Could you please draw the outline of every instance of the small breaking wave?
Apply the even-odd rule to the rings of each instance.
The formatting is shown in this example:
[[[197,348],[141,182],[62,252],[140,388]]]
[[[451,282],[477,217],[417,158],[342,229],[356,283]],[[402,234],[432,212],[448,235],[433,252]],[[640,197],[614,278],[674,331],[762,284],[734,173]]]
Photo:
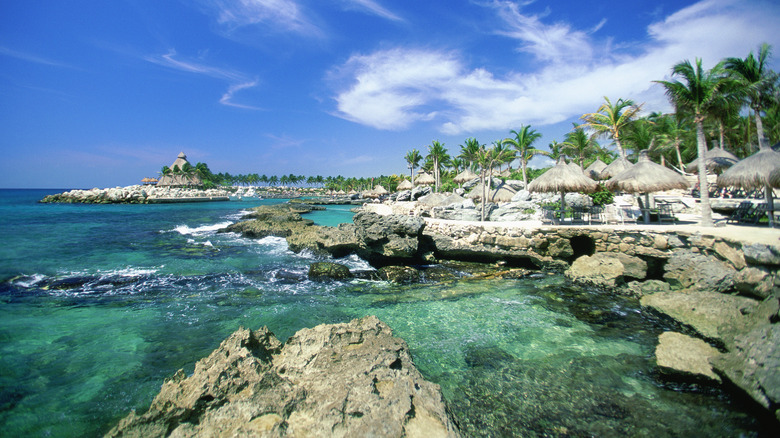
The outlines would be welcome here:
[[[226,221],[215,224],[199,226],[200,227],[190,227],[187,225],[177,225],[172,231],[177,232],[182,235],[201,236],[213,234],[219,230],[228,226],[234,223],[230,221]]]

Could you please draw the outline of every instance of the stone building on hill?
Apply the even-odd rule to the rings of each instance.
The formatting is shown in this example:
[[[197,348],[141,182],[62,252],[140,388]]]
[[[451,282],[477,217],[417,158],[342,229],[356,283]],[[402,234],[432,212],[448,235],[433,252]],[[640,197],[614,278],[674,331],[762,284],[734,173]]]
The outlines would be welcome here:
[[[195,168],[188,162],[185,153],[181,151],[177,158],[171,166],[164,168],[162,174],[156,186],[171,187],[201,187],[203,183]]]

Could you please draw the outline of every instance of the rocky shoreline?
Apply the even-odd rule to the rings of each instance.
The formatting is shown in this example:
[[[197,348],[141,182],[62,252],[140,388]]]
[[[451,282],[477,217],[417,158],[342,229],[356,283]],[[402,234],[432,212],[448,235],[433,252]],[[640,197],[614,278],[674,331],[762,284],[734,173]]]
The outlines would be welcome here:
[[[250,237],[278,236],[286,238],[292,251],[306,250],[335,257],[356,253],[384,273],[382,278],[399,282],[417,281],[421,276],[414,266],[453,261],[490,263],[509,275],[536,270],[562,272],[573,282],[638,299],[645,310],[675,323],[679,330],[659,337],[658,370],[669,378],[697,381],[702,379],[737,388],[780,421],[780,245],[768,243],[754,243],[681,231],[673,232],[597,227],[535,227],[521,228],[507,224],[463,222],[393,214],[376,214],[383,208],[368,206],[356,213],[353,224],[343,224],[336,228],[315,226],[301,217],[297,206],[261,207],[250,219],[234,224],[223,231],[238,232]]]
[[[97,204],[138,204],[161,203],[188,202],[225,201],[230,200],[228,191],[220,189],[195,189],[134,185],[134,186],[107,188],[103,189],[95,188],[88,190],[74,190],[46,196],[39,202],[46,203],[74,203]]]
[[[640,301],[643,311],[665,320],[676,329],[660,334],[656,351],[658,379],[719,386],[755,401],[754,416],[780,422],[780,245],[748,242],[697,233],[653,231],[624,228],[519,226],[505,223],[451,221],[413,215],[400,215],[373,205],[359,209],[352,223],[323,228],[300,216],[318,207],[297,203],[258,207],[241,221],[221,230],[255,238],[270,236],[285,237],[292,251],[308,251],[337,258],[355,253],[376,268],[369,272],[355,272],[335,260],[312,263],[308,278],[321,281],[341,281],[359,277],[405,283],[455,279],[445,267],[456,262],[481,266],[466,274],[476,278],[517,278],[539,270],[563,273],[571,282]],[[458,436],[457,420],[450,417],[438,387],[420,378],[402,341],[391,337],[390,330],[375,318],[369,317],[346,324],[320,326],[295,334],[284,347],[266,330],[239,330],[208,357],[199,362],[192,377],[177,373],[163,388],[145,415],[129,414],[107,436],[230,434],[279,436],[295,434],[406,436]],[[368,374],[353,371],[366,366]],[[386,340],[366,342],[376,336]]]

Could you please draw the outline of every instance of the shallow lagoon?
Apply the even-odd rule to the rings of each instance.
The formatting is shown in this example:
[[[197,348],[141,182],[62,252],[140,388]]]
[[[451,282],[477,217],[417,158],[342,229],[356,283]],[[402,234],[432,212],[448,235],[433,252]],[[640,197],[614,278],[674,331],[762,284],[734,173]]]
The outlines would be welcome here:
[[[759,436],[761,426],[730,397],[713,388],[674,388],[660,384],[653,372],[652,353],[662,325],[639,312],[636,301],[610,298],[568,284],[560,276],[539,274],[521,280],[461,281],[401,287],[377,282],[317,283],[301,280],[314,256],[292,254],[281,239],[248,240],[232,234],[215,234],[220,225],[239,219],[241,211],[258,203],[226,203],[132,206],[43,205],[33,202],[44,195],[36,191],[1,191],[0,208],[10,219],[2,227],[9,243],[0,251],[0,429],[10,436],[97,436],[132,409],[145,410],[164,380],[180,368],[191,371],[195,361],[207,355],[238,326],[254,328],[266,325],[283,341],[300,328],[349,320],[369,314],[375,314],[409,344],[416,364],[428,379],[440,384],[466,436]],[[310,218],[325,225],[349,219],[349,208],[314,213]],[[342,261],[355,268],[366,267],[362,260],[351,258]]]

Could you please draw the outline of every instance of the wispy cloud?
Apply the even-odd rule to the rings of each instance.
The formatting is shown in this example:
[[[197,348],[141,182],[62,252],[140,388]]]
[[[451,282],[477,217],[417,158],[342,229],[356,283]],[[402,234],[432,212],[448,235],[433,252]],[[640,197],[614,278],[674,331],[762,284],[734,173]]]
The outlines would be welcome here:
[[[387,9],[374,0],[342,0],[346,8],[359,10],[393,21],[404,21],[401,17]]]
[[[33,63],[55,67],[75,69],[73,66],[36,55],[29,53],[16,51],[8,48],[0,46],[0,55],[6,56]]]
[[[780,35],[775,32],[775,24],[780,18],[780,6],[756,1],[705,0],[666,17],[648,27],[649,41],[632,54],[617,56],[604,54],[598,57],[586,32],[576,30],[565,24],[546,25],[541,17],[520,17],[518,8],[509,2],[492,2],[500,17],[508,14],[542,32],[540,37],[518,28],[504,35],[523,41],[522,49],[536,57],[537,70],[527,73],[509,73],[499,77],[484,69],[470,68],[457,52],[400,48],[353,56],[342,66],[332,71],[331,78],[338,84],[335,96],[337,115],[348,120],[380,129],[404,129],[415,123],[430,121],[437,124],[440,131],[449,134],[491,129],[510,129],[522,123],[543,125],[561,122],[596,109],[605,95],[614,98],[623,97],[646,103],[646,110],[670,110],[661,89],[651,81],[667,77],[673,64],[699,56],[710,66],[726,56],[744,56],[763,41],[780,47]],[[580,62],[560,63],[554,55]]]
[[[292,0],[201,0],[201,4],[214,13],[218,23],[229,31],[245,26],[256,25],[263,25],[269,30],[275,30],[279,32],[291,32],[307,36],[322,37],[322,31],[308,18],[299,2]]]
[[[533,54],[539,60],[555,62],[570,62],[574,60],[589,60],[592,54],[592,50],[588,32],[573,29],[570,25],[560,22],[548,24],[543,22],[543,16],[522,14],[522,5],[511,1],[495,1],[487,5],[494,9],[503,23],[504,30],[497,31],[498,33],[521,41],[520,50]],[[604,20],[594,25],[592,32],[598,30],[604,25]]]
[[[209,77],[228,81],[230,84],[227,90],[222,96],[219,101],[221,104],[239,108],[256,110],[260,108],[244,104],[237,103],[233,101],[234,95],[243,90],[255,87],[259,82],[255,79],[250,79],[241,72],[223,68],[211,66],[206,64],[187,60],[178,59],[177,54],[175,50],[171,50],[166,54],[162,55],[148,56],[144,58],[150,62],[161,66],[185,72],[208,76]]]

